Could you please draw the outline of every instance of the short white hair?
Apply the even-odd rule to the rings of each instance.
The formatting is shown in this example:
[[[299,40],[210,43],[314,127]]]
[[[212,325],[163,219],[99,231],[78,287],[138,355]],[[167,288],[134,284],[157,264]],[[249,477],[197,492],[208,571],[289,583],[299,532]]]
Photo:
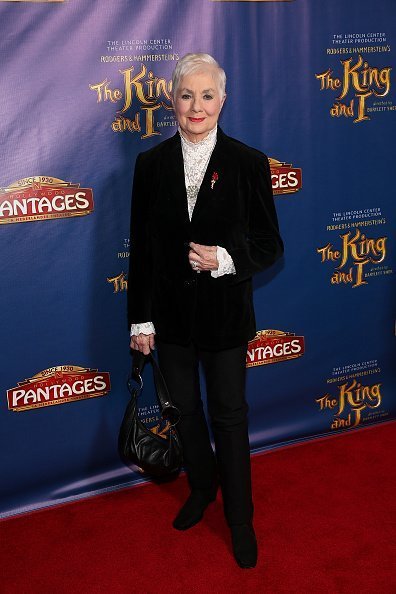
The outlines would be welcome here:
[[[174,100],[181,81],[184,76],[207,70],[208,68],[213,71],[214,77],[219,91],[222,98],[225,96],[226,78],[225,72],[211,55],[204,53],[188,53],[178,62],[173,72],[172,79],[172,95]]]

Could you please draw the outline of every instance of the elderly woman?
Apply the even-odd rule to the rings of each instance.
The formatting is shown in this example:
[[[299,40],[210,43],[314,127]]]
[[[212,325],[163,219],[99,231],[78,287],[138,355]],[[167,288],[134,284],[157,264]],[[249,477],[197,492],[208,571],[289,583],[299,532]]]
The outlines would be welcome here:
[[[157,345],[159,362],[173,401],[181,409],[182,417],[178,426],[191,493],[172,524],[177,530],[186,530],[200,521],[207,506],[215,499],[219,483],[222,491],[226,519],[230,527],[234,556],[241,567],[255,567],[257,559],[257,544],[252,522],[253,518],[245,380],[247,343],[255,336],[255,319],[252,298],[252,275],[268,267],[281,256],[283,250],[273,200],[268,159],[263,153],[225,135],[217,124],[225,99],[225,72],[209,54],[187,54],[177,63],[172,80],[173,105],[178,123],[178,133],[137,157],[134,177],[131,222],[131,245],[128,304],[132,348],[147,354]],[[199,364],[201,362],[206,382],[207,404],[215,445],[214,455],[200,393]]]

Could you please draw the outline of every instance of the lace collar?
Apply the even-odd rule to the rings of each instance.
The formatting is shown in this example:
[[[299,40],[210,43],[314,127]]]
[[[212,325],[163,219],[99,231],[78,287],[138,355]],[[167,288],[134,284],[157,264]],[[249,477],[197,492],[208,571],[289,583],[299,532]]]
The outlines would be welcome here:
[[[196,142],[192,142],[185,137],[182,132],[180,126],[178,127],[178,131],[181,138],[182,147],[189,149],[189,152],[194,150],[198,150],[202,151],[203,147],[207,147],[207,150],[213,150],[214,145],[216,144],[217,136],[217,124],[208,134],[205,138],[200,141]]]

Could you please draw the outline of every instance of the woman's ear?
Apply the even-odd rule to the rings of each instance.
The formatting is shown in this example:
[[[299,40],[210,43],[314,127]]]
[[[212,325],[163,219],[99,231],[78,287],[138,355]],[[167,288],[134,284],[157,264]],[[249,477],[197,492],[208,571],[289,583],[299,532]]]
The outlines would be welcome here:
[[[221,109],[222,109],[227,96],[225,93],[221,101]]]

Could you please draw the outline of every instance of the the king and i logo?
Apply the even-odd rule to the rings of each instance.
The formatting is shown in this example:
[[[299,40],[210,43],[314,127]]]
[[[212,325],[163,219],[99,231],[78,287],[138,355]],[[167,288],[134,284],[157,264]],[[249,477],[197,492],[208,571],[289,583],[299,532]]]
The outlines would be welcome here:
[[[367,284],[364,273],[365,267],[369,264],[377,265],[384,261],[386,254],[386,245],[387,237],[383,236],[375,238],[369,238],[357,227],[354,233],[348,232],[340,236],[342,242],[340,248],[336,249],[330,242],[316,250],[320,254],[322,263],[329,261],[337,264],[336,268],[331,277],[331,284],[352,284],[352,289]]]
[[[115,116],[111,126],[114,132],[144,132],[140,138],[144,139],[161,134],[156,130],[155,113],[162,108],[172,111],[171,98],[172,82],[156,76],[153,71],[147,69],[146,64],[141,64],[140,71],[134,72],[135,66],[119,71],[123,78],[121,88],[115,88],[111,86],[111,82],[107,78],[98,83],[89,85],[90,89],[95,92],[98,103],[107,102],[115,104],[121,104]],[[137,109],[132,109],[137,102]]]
[[[338,386],[338,393],[335,397],[328,393],[321,397],[316,399],[316,403],[318,404],[321,411],[331,410],[334,416],[330,429],[352,428],[358,426],[362,420],[362,413],[364,410],[377,409],[381,403],[381,383],[364,385],[354,379],[351,381]]]
[[[353,123],[359,123],[371,118],[367,115],[368,105],[367,100],[371,97],[378,97],[382,98],[389,94],[391,86],[391,67],[380,68],[371,66],[360,54],[354,64],[352,58],[340,61],[344,71],[340,77],[334,76],[333,72],[330,67],[325,71],[315,75],[320,82],[320,91],[328,90],[340,92],[330,110],[331,117],[353,117]],[[351,92],[355,93],[351,98],[350,94]]]

